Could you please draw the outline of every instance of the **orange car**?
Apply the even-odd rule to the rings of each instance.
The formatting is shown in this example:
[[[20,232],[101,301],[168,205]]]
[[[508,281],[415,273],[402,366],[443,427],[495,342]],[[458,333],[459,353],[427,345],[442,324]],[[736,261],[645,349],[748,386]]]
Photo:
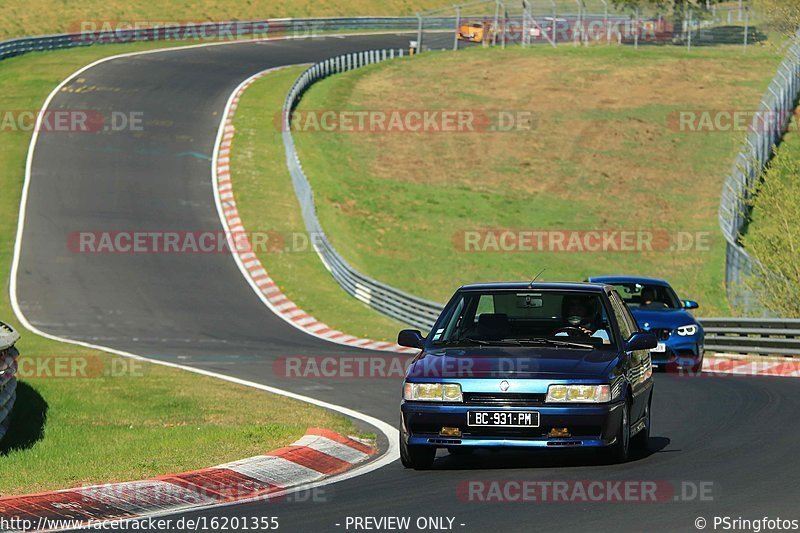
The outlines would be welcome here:
[[[460,40],[472,42],[481,43],[490,36],[492,25],[490,22],[472,22],[463,24],[459,28],[457,38]]]

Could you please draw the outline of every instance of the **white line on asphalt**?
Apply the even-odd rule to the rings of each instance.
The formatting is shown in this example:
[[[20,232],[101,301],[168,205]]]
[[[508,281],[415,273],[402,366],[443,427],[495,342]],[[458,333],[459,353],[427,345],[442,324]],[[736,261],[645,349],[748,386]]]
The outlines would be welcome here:
[[[287,397],[334,411],[369,424],[379,430],[388,440],[388,450],[377,459],[337,475],[315,482],[291,488],[270,496],[275,497],[336,483],[369,473],[395,461],[399,458],[398,431],[395,427],[369,415],[341,406],[266,385],[192,367],[150,358],[109,347],[66,338],[41,331],[26,318],[19,305],[17,287],[21,249],[34,152],[44,114],[54,97],[70,81],[93,67],[115,59],[203,47],[241,44],[300,38],[291,36],[278,39],[254,39],[234,42],[208,43],[120,54],[100,59],[80,68],[57,85],[47,97],[37,118],[29,146],[26,162],[24,183],[20,203],[18,222],[10,279],[9,295],[12,308],[20,323],[32,333],[51,340],[80,346],[197,374]],[[215,144],[212,166],[214,185],[214,198],[223,226],[227,228],[217,190],[216,161],[225,119],[237,87],[226,105]],[[154,516],[164,516],[192,510],[204,510],[237,505],[260,499],[254,498],[250,500],[193,507],[185,509],[146,514],[126,521],[131,521]],[[260,290],[249,276],[245,276],[254,291],[260,295]],[[367,33],[344,34],[344,36],[363,36]],[[268,307],[272,308],[264,296],[262,300]],[[304,329],[298,327],[301,331],[316,336]],[[296,328],[297,324],[285,319]],[[237,264],[242,262],[234,255]],[[245,268],[242,263],[240,270]]]

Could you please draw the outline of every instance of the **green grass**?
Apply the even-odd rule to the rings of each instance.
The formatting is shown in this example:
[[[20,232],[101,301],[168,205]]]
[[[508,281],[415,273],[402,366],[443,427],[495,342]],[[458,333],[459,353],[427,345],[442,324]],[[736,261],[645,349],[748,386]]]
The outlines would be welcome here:
[[[275,125],[275,116],[279,113],[288,90],[305,67],[294,67],[271,73],[250,86],[242,97],[234,119],[236,133],[233,142],[231,164],[234,183],[234,193],[243,223],[248,232],[276,232],[285,236],[288,243],[294,233],[305,233],[300,210],[286,166],[281,131]],[[352,335],[365,336],[379,340],[395,340],[398,332],[404,325],[378,314],[348,295],[335,282],[312,249],[301,247],[295,252],[273,252],[257,250],[259,257],[268,272],[282,290],[304,310],[330,326]]]
[[[668,125],[670,114],[682,110],[754,110],[781,58],[769,46],[754,46],[744,55],[739,47],[704,48],[691,51],[671,47],[639,49],[600,46],[587,48],[473,49],[458,54],[434,53],[373,66],[330,78],[312,87],[300,103],[300,111],[327,109],[398,110],[441,109],[532,110],[540,119],[533,132],[432,134],[297,132],[295,136],[301,159],[314,189],[321,222],[342,255],[358,270],[387,283],[432,300],[444,301],[459,284],[478,281],[525,280],[544,267],[546,280],[579,280],[591,275],[624,273],[668,278],[682,296],[700,300],[704,316],[730,313],[723,287],[724,243],[716,223],[721,183],[745,134],[682,132]],[[482,228],[563,229],[651,229],[709,235],[709,250],[593,253],[462,252],[453,242],[461,231]]]
[[[83,23],[93,23],[100,27],[113,24],[112,28],[125,27],[118,23],[164,25],[171,22],[193,22],[247,20],[260,20],[268,18],[346,16],[369,15],[398,15],[413,16],[414,11],[452,5],[444,0],[328,0],[324,2],[315,2],[311,0],[293,0],[289,2],[280,2],[273,0],[252,0],[245,2],[222,2],[211,0],[172,0],[168,2],[144,1],[133,2],[122,0],[84,0],[77,2],[62,0],[10,0],[0,5],[0,39],[18,36],[26,36],[79,31]]]
[[[304,403],[162,366],[143,364],[130,373],[54,379],[28,372],[19,385],[19,397],[9,435],[0,446],[0,496],[63,488],[86,484],[141,479],[146,477],[206,467],[266,452],[292,442],[312,426],[325,427],[348,434],[357,430],[348,419]],[[5,280],[3,294],[0,298],[0,318],[16,327],[23,336],[18,345],[23,357],[23,368],[44,357],[72,357],[96,362],[101,368],[110,368],[121,361],[118,357],[44,339],[24,330],[14,317],[8,301],[7,287],[30,132],[1,131],[0,150],[0,272],[0,279]],[[3,109],[38,110],[53,87],[79,67],[106,55],[165,46],[162,42],[31,54],[0,62],[0,92],[3,96]]]

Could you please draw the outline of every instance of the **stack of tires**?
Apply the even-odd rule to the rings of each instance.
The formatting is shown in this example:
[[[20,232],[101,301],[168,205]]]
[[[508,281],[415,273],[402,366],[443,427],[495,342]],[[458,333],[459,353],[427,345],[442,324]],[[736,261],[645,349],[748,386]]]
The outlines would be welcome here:
[[[0,321],[0,439],[1,441],[8,431],[11,418],[11,414],[16,400],[16,393],[17,381],[15,376],[17,371],[17,361],[18,353],[15,344],[19,338],[19,334],[10,326]]]

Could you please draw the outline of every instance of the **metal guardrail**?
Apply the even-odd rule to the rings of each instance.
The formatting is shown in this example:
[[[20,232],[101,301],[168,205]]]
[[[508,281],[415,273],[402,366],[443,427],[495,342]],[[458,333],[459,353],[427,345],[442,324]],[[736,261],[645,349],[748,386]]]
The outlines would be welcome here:
[[[405,31],[417,29],[417,17],[331,17],[325,18],[268,19],[256,21],[242,21],[220,22],[144,28],[129,28],[120,23],[120,28],[32,37],[14,38],[0,42],[0,60],[32,52],[70,48],[95,45],[164,40],[184,40],[188,42],[202,38],[226,40],[249,37],[248,38],[290,35],[311,37],[327,32],[358,30],[392,30]],[[431,27],[441,29],[453,27],[454,17],[439,17],[431,21]]]
[[[712,351],[744,354],[769,355],[800,356],[800,319],[710,318],[704,318],[700,320],[705,330],[705,348]]]
[[[787,54],[778,69],[777,74],[770,84],[751,123],[750,130],[736,159],[730,174],[725,180],[721,196],[719,211],[719,223],[726,242],[726,255],[725,280],[728,297],[733,305],[749,314],[764,314],[753,294],[745,287],[745,282],[753,273],[756,263],[740,244],[740,236],[748,221],[753,189],[772,157],[774,148],[781,140],[789,125],[800,91],[800,30],[789,44]]]
[[[0,440],[2,440],[8,430],[10,421],[10,415],[16,401],[16,393],[17,381],[15,376],[17,371],[17,359],[18,353],[14,345],[19,338],[19,334],[10,326],[0,321]]]
[[[317,217],[313,193],[297,154],[291,130],[291,115],[303,93],[314,83],[329,76],[398,57],[403,57],[405,51],[392,49],[367,51],[335,57],[311,66],[295,81],[286,98],[283,110],[283,139],[287,163],[292,179],[296,195],[299,201],[306,230],[313,236],[314,248],[326,268],[345,291],[360,301],[382,313],[401,321],[427,331],[432,327],[443,306],[437,303],[420,298],[375,280],[355,270],[335,249],[325,234]]]

